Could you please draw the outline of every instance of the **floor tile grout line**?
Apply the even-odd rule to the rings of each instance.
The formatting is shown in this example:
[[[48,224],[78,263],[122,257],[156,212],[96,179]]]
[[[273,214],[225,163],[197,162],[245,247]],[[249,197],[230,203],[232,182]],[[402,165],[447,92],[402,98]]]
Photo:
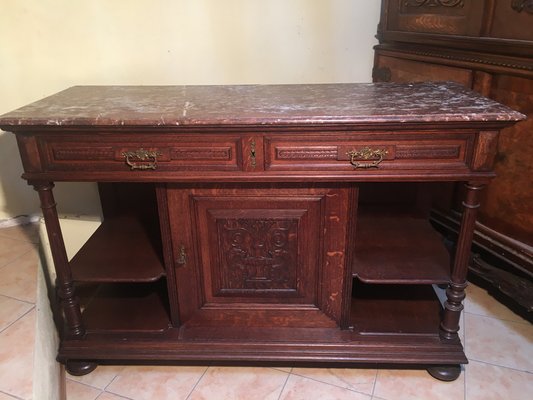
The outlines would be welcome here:
[[[25,256],[27,254],[31,252],[36,252],[39,261],[39,253],[37,249],[32,248],[20,254],[15,258],[5,264],[0,265],[0,271],[1,273],[2,269],[12,264],[17,261],[21,258]]]
[[[349,391],[355,393],[362,394],[368,396],[372,396],[367,393],[347,387],[343,386],[336,385],[331,383],[322,381],[303,375],[291,372],[290,375],[292,375],[307,379],[312,381],[330,386],[338,388]],[[376,371],[376,375],[377,377],[377,373]]]
[[[0,334],[2,334],[4,332],[17,322],[23,318],[32,311],[36,309],[36,307],[35,305],[31,305],[33,306],[18,318],[4,328],[5,329],[0,330]]]
[[[84,386],[89,387],[96,390],[102,391],[106,390],[92,385],[88,383],[79,381],[71,378],[67,376],[66,375],[65,380],[66,380],[83,385]],[[68,372],[67,373],[68,375]]]
[[[196,388],[207,372],[210,367],[211,366],[207,366],[203,373],[202,374],[193,387],[188,394],[186,398],[186,400],[188,400]]]
[[[518,316],[523,319],[521,320],[513,320],[505,318],[501,318],[496,316],[490,315],[481,314],[465,310],[464,312],[471,315],[490,318],[506,322],[516,323],[526,325],[531,325],[532,323],[516,314]],[[509,310],[510,313],[513,310]]]
[[[106,384],[103,390],[105,391],[109,391],[107,390],[110,386],[118,377],[122,372],[124,369],[124,368],[114,376],[107,385]],[[115,394],[116,393],[110,392],[111,393]]]
[[[287,373],[287,376],[283,385],[281,389],[280,393],[278,397],[278,400],[280,400],[282,395],[283,395],[284,390],[289,379],[292,374],[292,369],[291,367],[291,372]]]
[[[129,400],[134,400],[134,399],[122,395],[112,391],[113,390],[109,390],[105,389],[107,390],[103,390],[101,394],[99,395],[100,397],[102,393],[108,393],[113,395],[116,396]]]
[[[7,395],[14,398],[14,399],[21,400],[25,400],[22,398],[17,396],[4,391],[0,390],[0,393]]]
[[[94,400],[99,400],[97,399],[103,395],[101,394],[106,394],[104,393],[110,394],[114,396],[116,396],[122,399],[129,400],[134,400],[134,399],[109,391],[102,391],[102,393]]]
[[[11,296],[1,293],[0,292],[0,297],[5,297],[9,299],[14,300],[25,303],[29,305],[31,305],[35,306],[36,304],[35,302],[31,302],[26,300],[24,300]]]
[[[65,381],[70,381],[74,383],[79,384],[86,387],[99,391],[99,392],[96,398],[97,399],[104,391],[103,389],[95,387],[89,384],[72,379],[65,376]],[[68,396],[67,399],[68,400]],[[65,383],[66,385],[66,382]]]
[[[374,381],[372,389],[371,397],[373,398],[374,396],[376,385],[378,377],[379,370],[377,368],[375,373],[374,380]]]
[[[464,354],[466,355],[467,350],[466,349],[467,338],[466,321],[466,311],[467,310],[463,309],[462,316],[463,328],[462,326],[463,332],[463,339],[464,337],[463,350]],[[464,400],[467,400],[467,369],[465,364],[461,367],[463,368],[464,380],[463,396]]]
[[[313,381],[316,382],[328,385],[353,392],[366,395],[368,396],[370,394],[361,391],[349,388],[350,387],[341,386],[331,383],[322,381],[315,378],[310,377],[300,374],[292,372],[289,374],[293,375],[308,379]],[[377,370],[376,372],[376,378],[377,376]],[[374,379],[374,383],[375,385],[375,381]]]
[[[462,367],[464,368],[462,372],[464,376],[463,377],[463,399],[466,400],[467,400],[467,371],[466,367]]]
[[[517,321],[493,316],[481,314],[471,312],[464,310],[465,314],[468,314],[476,316],[489,318],[501,321],[513,323],[516,323],[524,325],[531,325],[531,323],[529,321],[525,320],[521,321]]]
[[[529,374],[533,375],[533,371],[524,370],[507,366],[497,364],[485,361],[479,360],[471,357],[467,357],[469,361],[473,361],[479,363],[486,364],[491,366],[503,368],[515,371]]]
[[[38,246],[40,241],[36,242],[32,241],[32,239],[27,239],[27,240],[16,238],[10,237],[7,235],[1,232],[1,230],[4,228],[0,228],[0,241],[4,240],[2,239],[6,239],[13,240],[19,242],[27,243],[36,246],[37,244]]]

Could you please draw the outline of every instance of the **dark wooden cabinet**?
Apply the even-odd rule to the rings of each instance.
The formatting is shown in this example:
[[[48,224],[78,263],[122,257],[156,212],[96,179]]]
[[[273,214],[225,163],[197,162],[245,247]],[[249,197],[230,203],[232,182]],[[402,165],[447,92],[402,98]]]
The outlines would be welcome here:
[[[476,245],[471,271],[479,278],[491,284],[495,291],[502,291],[511,303],[519,304],[526,317],[533,309],[533,205],[533,159],[531,155],[533,138],[533,2],[525,0],[479,1],[468,0],[460,1],[384,0],[378,32],[380,43],[375,49],[374,82],[454,81],[522,112],[530,118],[502,131],[495,149],[496,154],[494,168],[497,177],[484,193],[474,240]],[[460,207],[460,200],[458,208],[451,203],[436,215],[436,222],[453,236],[460,217],[455,213]]]
[[[57,291],[64,323],[58,357],[72,374],[86,374],[100,362],[225,361],[368,363],[407,364],[426,367],[437,379],[454,380],[460,373],[459,364],[467,362],[457,333],[466,283],[466,271],[480,191],[491,180],[498,131],[522,119],[523,115],[454,84],[360,84],[194,87],[75,87],[0,117],[0,128],[16,133],[26,178],[39,193],[57,275]],[[99,181],[105,220],[72,261],[67,259],[52,191],[54,181]],[[440,187],[446,182],[464,182],[464,208],[456,252],[452,255],[427,219],[428,199],[411,195],[409,188],[418,183]],[[448,285],[445,302],[440,303],[435,285]]]

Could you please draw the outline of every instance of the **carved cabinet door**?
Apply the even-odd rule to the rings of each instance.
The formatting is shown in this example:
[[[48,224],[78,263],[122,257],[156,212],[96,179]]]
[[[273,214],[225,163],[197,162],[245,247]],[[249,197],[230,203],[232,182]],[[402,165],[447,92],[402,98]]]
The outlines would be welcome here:
[[[258,186],[188,187],[177,185],[168,185],[167,196],[180,320],[182,324],[233,326],[321,326],[328,327],[340,324],[344,310],[343,305],[349,258],[345,253],[350,224],[349,210],[355,203],[355,188]]]

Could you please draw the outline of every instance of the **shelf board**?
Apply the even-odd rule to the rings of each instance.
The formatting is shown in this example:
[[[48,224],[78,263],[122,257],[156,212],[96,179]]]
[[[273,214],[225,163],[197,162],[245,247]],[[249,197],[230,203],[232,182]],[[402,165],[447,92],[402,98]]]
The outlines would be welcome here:
[[[361,212],[357,220],[355,254],[352,272],[360,281],[368,283],[438,284],[449,282],[450,268],[450,257],[440,235],[435,231],[427,220],[408,213],[399,213],[395,215],[390,213],[373,211],[374,212]]]
[[[354,286],[351,307],[351,322],[355,331],[363,335],[438,335],[440,321],[441,305],[431,285],[378,285],[366,284],[357,282]]]
[[[134,216],[122,216],[105,220],[70,262],[74,282],[154,282],[166,274],[162,262],[162,256],[153,244],[147,231]]]
[[[88,333],[104,333],[108,334],[119,333],[160,333],[165,331],[171,326],[166,297],[165,280],[151,284],[138,283],[134,284],[100,284],[92,291],[85,288],[84,292],[91,294],[87,297],[79,299],[83,309],[82,318]]]

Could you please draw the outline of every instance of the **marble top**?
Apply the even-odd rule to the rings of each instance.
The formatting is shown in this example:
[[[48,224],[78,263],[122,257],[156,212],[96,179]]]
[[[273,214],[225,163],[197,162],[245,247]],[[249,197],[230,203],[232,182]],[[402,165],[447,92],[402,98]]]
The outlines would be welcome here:
[[[339,123],[343,124],[390,123],[406,122],[411,123],[453,121],[516,121],[526,118],[522,114],[454,83],[446,82],[428,82],[411,84],[386,83],[362,84],[248,85],[216,86],[75,86],[6,114],[0,117],[0,128],[7,130],[35,126],[191,126],[217,125],[278,125]]]

